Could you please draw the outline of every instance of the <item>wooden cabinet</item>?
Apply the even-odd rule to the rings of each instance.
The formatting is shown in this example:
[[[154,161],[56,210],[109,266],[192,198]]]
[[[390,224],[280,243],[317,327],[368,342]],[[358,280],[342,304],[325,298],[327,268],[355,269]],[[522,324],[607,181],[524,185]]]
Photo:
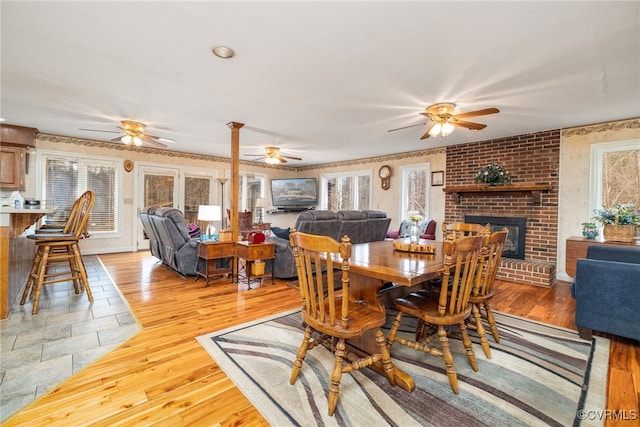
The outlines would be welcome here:
[[[27,173],[28,159],[28,148],[35,147],[35,140],[38,130],[33,128],[3,124],[0,127],[0,188],[8,190],[25,190],[25,174]]]
[[[25,172],[26,150],[25,148],[13,146],[5,146],[4,142],[0,148],[0,188],[10,190],[25,190]]]
[[[262,261],[269,260],[271,264],[271,274],[254,274],[254,278],[260,278],[270,275],[272,284],[275,284],[273,273],[275,254],[275,243],[267,242],[253,244],[246,241],[237,242],[236,251],[237,258],[244,260],[244,266],[247,282],[248,289],[251,289],[251,285],[252,270],[251,265],[257,261]],[[237,279],[239,283],[239,278],[237,275]]]
[[[588,246],[593,245],[604,245],[627,246],[640,246],[640,241],[636,240],[632,243],[615,242],[611,241],[605,241],[601,239],[588,239],[584,237],[574,236],[576,237],[569,237],[566,242],[565,268],[568,275],[575,278],[577,261],[580,258],[586,258],[587,254]]]

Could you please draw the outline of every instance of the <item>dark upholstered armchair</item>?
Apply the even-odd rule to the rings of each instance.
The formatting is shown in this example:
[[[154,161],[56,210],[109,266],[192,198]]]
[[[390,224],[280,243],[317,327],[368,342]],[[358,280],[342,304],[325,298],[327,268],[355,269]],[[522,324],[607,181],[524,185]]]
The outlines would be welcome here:
[[[419,238],[431,240],[435,240],[437,236],[435,236],[437,224],[435,220],[430,219],[426,219],[419,224],[421,234]],[[406,219],[401,222],[399,230],[394,230],[388,231],[386,237],[393,239],[401,237],[405,237],[409,235],[409,230],[411,226],[411,222]]]
[[[571,292],[576,301],[575,316],[575,323],[578,328],[581,337],[589,339],[593,330],[612,334],[633,339],[640,340],[640,323],[638,317],[640,310],[640,299],[637,295],[640,291],[640,248],[631,246],[627,247],[608,245],[593,245],[588,247],[587,259],[578,259],[575,278],[571,286]]]

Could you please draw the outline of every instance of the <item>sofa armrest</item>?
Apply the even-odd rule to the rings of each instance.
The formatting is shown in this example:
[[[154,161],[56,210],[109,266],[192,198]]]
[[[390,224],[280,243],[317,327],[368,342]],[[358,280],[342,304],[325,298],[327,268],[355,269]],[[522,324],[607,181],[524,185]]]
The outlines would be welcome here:
[[[386,235],[387,238],[394,239],[398,238],[400,236],[400,232],[397,230],[390,230],[392,231],[388,231]]]
[[[640,298],[637,297],[640,290],[640,283],[637,279],[640,275],[640,264],[586,259],[578,259],[573,292],[576,302],[576,309],[575,322],[578,327],[588,328],[629,338],[640,340],[640,322],[638,322],[638,313],[640,313]]]
[[[640,247],[607,245],[589,245],[587,253],[587,258],[592,259],[610,261],[614,261],[630,263],[640,264]]]

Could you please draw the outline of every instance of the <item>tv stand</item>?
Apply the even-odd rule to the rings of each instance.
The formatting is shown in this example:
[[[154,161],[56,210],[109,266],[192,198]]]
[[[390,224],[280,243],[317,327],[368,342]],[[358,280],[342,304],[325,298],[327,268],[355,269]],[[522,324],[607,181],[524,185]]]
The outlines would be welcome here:
[[[279,207],[274,209],[267,211],[268,214],[290,213],[297,213],[306,211],[311,210],[315,210],[315,207]]]

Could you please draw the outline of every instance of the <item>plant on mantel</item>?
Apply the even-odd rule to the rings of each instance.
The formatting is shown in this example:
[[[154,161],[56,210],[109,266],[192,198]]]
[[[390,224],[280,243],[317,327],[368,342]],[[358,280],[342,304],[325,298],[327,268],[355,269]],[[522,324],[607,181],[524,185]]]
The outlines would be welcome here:
[[[474,180],[478,183],[482,182],[491,185],[501,185],[508,184],[512,181],[509,172],[505,168],[498,164],[493,162],[482,168],[476,175]]]

